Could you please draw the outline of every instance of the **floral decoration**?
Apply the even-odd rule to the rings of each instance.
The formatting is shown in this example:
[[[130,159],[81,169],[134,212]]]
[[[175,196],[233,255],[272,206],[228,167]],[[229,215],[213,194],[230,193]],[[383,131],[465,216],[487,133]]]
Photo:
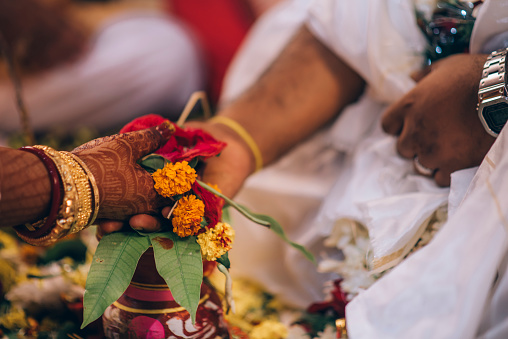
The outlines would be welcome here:
[[[170,163],[166,164],[162,169],[158,169],[151,175],[155,182],[154,187],[159,194],[165,197],[171,198],[170,197],[188,192],[191,188],[196,179],[197,175],[195,169],[189,166],[187,161],[182,161],[174,164]]]
[[[208,228],[205,232],[198,235],[197,241],[201,248],[202,256],[204,260],[213,261],[219,258],[226,253],[231,249],[235,234],[233,229],[229,224],[221,222],[217,224],[212,228]]]
[[[176,302],[187,310],[194,322],[199,301],[201,284],[203,279],[204,263],[217,262],[218,269],[227,277],[226,302],[229,310],[232,301],[230,285],[228,251],[233,247],[234,231],[230,225],[222,221],[222,211],[225,206],[236,208],[239,212],[254,222],[269,228],[313,261],[313,256],[301,246],[288,240],[278,223],[273,218],[252,212],[221,194],[219,189],[199,180],[199,169],[202,161],[214,156],[218,156],[226,144],[216,140],[207,133],[198,129],[182,128],[173,123],[174,131],[173,137],[162,147],[154,153],[143,158],[139,164],[152,175],[155,190],[162,196],[168,198],[173,207],[167,218],[171,221],[172,228],[161,232],[146,234],[134,232],[118,232],[104,236],[99,243],[88,275],[84,297],[84,316],[83,327],[101,316],[106,308],[119,298],[129,285],[140,257],[149,247],[153,247],[156,268],[167,284]],[[157,115],[149,115],[134,120],[122,129],[121,133],[139,130],[158,125],[167,120]]]
[[[154,153],[164,157],[173,163],[184,161],[190,161],[199,156],[201,160],[205,160],[211,157],[217,156],[226,144],[215,139],[207,133],[199,129],[186,128],[184,129],[174,124],[175,130],[173,136],[165,145]],[[151,114],[134,120],[121,129],[119,133],[125,133],[139,130],[159,125],[167,120],[159,115]]]
[[[188,236],[197,234],[201,229],[201,224],[204,214],[205,206],[203,202],[195,197],[197,196],[190,194],[192,195],[184,196],[179,200],[173,212],[172,218],[173,232],[182,238]]]

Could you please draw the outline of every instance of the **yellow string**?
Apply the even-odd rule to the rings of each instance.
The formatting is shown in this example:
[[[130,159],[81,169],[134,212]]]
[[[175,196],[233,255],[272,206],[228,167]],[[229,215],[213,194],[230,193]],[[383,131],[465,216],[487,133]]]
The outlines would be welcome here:
[[[263,165],[263,161],[261,153],[259,147],[249,133],[238,123],[232,119],[228,117],[224,116],[215,116],[208,121],[215,123],[222,124],[229,127],[239,135],[243,139],[250,149],[254,157],[255,161],[255,170],[256,172],[262,169]]]

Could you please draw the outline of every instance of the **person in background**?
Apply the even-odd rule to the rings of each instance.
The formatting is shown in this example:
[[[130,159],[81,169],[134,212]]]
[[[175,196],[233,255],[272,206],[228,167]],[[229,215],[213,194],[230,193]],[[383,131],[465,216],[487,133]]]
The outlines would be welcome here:
[[[212,106],[216,105],[226,68],[256,18],[278,1],[234,1],[228,0],[206,1],[152,0],[148,1],[22,0],[0,4],[0,31],[21,72],[23,93],[33,127],[39,134],[52,130],[63,130],[73,134],[77,127],[88,127],[103,133],[109,133],[137,116],[150,113],[158,113],[176,121],[191,94],[196,91],[206,91],[211,100]],[[0,66],[0,132],[9,133],[19,130],[20,126],[15,105],[12,85],[4,61]]]
[[[19,68],[25,103],[30,114],[31,125],[35,131],[41,133],[60,128],[72,134],[78,127],[86,126],[102,133],[110,133],[126,122],[140,115],[156,112],[176,119],[192,93],[205,87],[205,74],[200,48],[188,28],[173,16],[167,15],[158,1],[97,3],[74,1],[15,0],[0,3],[0,31]],[[20,131],[19,119],[15,104],[12,84],[4,61],[0,75],[0,131],[5,134]]]

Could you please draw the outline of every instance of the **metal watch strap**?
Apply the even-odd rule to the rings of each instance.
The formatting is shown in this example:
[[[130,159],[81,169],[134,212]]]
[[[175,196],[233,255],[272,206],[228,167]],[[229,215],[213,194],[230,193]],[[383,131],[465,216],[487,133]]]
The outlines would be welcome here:
[[[485,62],[481,80],[480,82],[478,95],[479,103],[484,103],[498,99],[506,95],[507,92],[505,79],[506,65],[506,56],[508,48],[496,51],[491,53]]]

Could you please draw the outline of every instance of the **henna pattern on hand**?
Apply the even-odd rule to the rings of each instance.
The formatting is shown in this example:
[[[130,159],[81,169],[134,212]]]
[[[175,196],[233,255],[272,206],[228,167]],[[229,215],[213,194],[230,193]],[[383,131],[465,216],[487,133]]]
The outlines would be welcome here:
[[[99,218],[106,219],[126,220],[131,215],[141,213],[155,213],[157,208],[167,204],[167,200],[158,195],[153,187],[153,179],[149,173],[137,164],[137,160],[161,147],[169,138],[172,133],[168,127],[160,126],[140,131],[106,137],[93,140],[72,151],[83,160],[95,177],[99,190],[100,197]]]

